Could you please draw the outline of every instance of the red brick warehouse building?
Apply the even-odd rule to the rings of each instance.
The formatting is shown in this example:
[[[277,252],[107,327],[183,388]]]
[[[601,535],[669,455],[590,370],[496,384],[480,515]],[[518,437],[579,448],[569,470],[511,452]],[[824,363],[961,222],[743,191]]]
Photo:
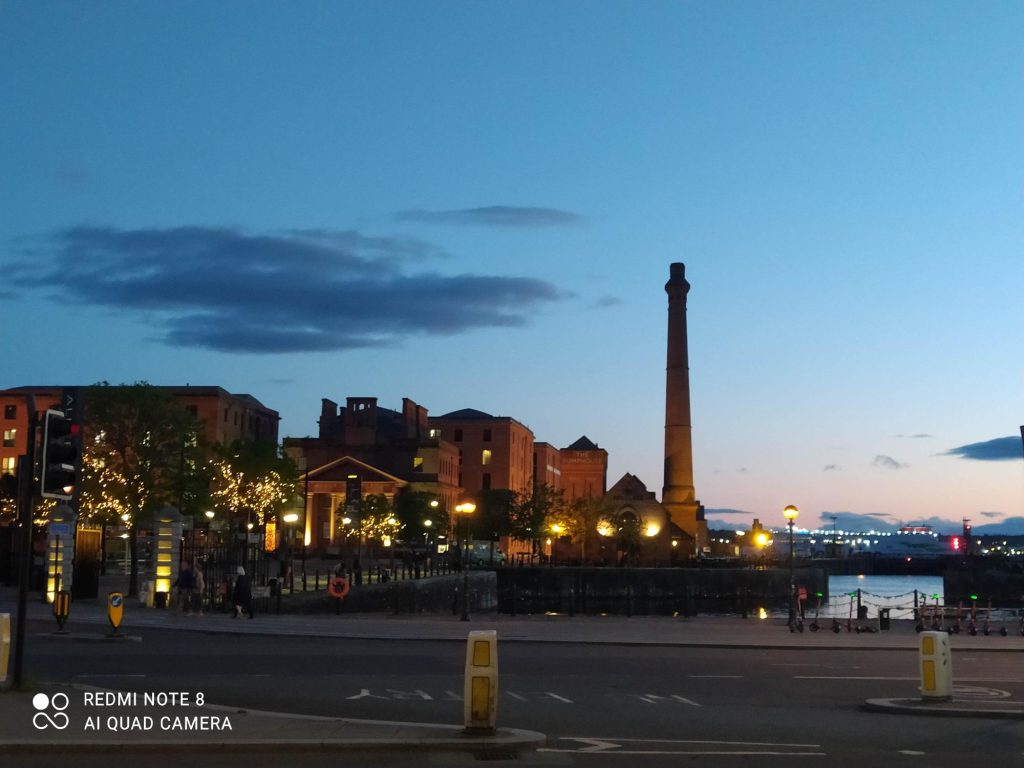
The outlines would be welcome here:
[[[343,408],[330,399],[322,399],[318,437],[284,437],[284,451],[300,465],[306,500],[305,543],[319,551],[337,555],[344,540],[341,529],[352,495],[383,495],[390,504],[403,489],[429,494],[438,502],[439,514],[450,513],[461,499],[458,449],[437,436],[428,428],[428,410],[408,398],[403,398],[401,412],[380,407],[376,397],[348,397]]]

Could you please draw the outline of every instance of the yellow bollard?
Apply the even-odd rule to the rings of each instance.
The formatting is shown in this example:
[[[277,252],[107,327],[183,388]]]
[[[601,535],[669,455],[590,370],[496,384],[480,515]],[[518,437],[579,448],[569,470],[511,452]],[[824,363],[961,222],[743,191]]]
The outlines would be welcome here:
[[[494,731],[496,723],[497,691],[498,685],[497,656],[497,636],[494,630],[469,632],[468,639],[465,672],[464,699],[464,722],[466,731],[474,733],[490,733]]]
[[[919,656],[921,681],[920,691],[923,700],[948,700],[952,698],[952,659],[948,633],[929,631],[920,633],[920,652]]]
[[[0,615],[0,683],[5,683],[8,675],[8,666],[9,654],[11,643],[10,618],[10,614],[4,613]]]
[[[119,627],[123,618],[124,606],[124,601],[123,594],[119,592],[108,592],[107,611],[108,619],[113,629],[113,635],[120,635]]]
[[[58,634],[67,634],[67,632],[64,627],[70,612],[71,598],[71,593],[66,590],[61,590],[53,596],[53,612],[58,624]]]

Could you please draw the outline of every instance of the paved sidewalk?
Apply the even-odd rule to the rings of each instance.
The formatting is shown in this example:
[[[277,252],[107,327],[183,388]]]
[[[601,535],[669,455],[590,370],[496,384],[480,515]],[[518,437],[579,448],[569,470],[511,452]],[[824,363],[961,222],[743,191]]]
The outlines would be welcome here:
[[[893,621],[889,631],[832,632],[830,627],[819,632],[790,632],[782,620],[729,617],[653,617],[534,615],[529,616],[475,615],[466,623],[453,616],[364,614],[258,615],[255,620],[233,619],[224,614],[187,615],[128,604],[122,629],[129,639],[111,641],[103,605],[89,601],[73,604],[67,626],[67,641],[145,642],[148,631],[158,629],[243,636],[313,637],[464,642],[469,630],[496,629],[500,644],[514,642],[813,650],[888,650],[916,654],[920,643],[912,621]],[[231,730],[163,730],[156,710],[151,729],[120,728],[117,732],[80,730],[66,737],[50,729],[37,731],[31,724],[35,713],[31,694],[0,693],[0,750],[136,749],[224,749],[242,744],[256,748],[358,748],[456,750],[508,752],[534,748],[544,742],[543,734],[502,728],[492,737],[466,736],[461,727],[321,718],[204,707],[200,714],[212,716],[222,713],[231,719]],[[1024,702],[973,698],[964,688],[950,702],[926,704],[917,699],[871,699],[863,707],[877,711],[923,715],[1024,718]],[[997,632],[989,636],[951,635],[952,652],[1024,653],[1024,638],[1015,633],[1002,637]],[[29,607],[29,619],[55,623],[48,607],[33,601]],[[14,612],[13,591],[0,589],[0,612]],[[72,700],[68,711],[73,719],[82,687],[60,689]],[[32,625],[29,635],[41,633],[38,625]],[[877,628],[877,623],[863,622],[865,629]],[[103,719],[119,713],[112,709]]]
[[[474,614],[467,623],[452,615],[367,613],[340,614],[258,614],[255,619],[233,619],[223,612],[185,615],[175,610],[143,608],[137,601],[127,599],[121,630],[133,639],[143,638],[147,629],[168,629],[225,634],[368,639],[462,641],[470,630],[497,629],[501,642],[548,642],[598,644],[733,647],[737,648],[882,649],[917,651],[918,640],[913,621],[893,620],[889,631],[878,631],[877,619],[858,623],[865,631],[846,631],[844,620],[840,633],[831,632],[831,620],[821,620],[822,630],[812,632],[807,621],[804,632],[788,632],[784,620],[702,615],[690,618],[659,616],[599,616]],[[99,601],[74,602],[66,627],[72,639],[104,639],[110,630],[104,605]],[[1024,639],[1013,625],[1005,638],[999,634],[1001,623],[988,635],[951,634],[952,650],[1024,652]],[[42,604],[34,594],[28,605],[28,619],[49,622],[57,630],[51,607]],[[0,587],[0,612],[16,613],[16,591]]]

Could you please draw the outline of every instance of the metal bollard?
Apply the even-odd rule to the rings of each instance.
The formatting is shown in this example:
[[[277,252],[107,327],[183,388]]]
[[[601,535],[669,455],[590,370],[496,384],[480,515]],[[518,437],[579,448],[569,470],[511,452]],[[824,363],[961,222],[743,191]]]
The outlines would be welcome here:
[[[491,734],[495,730],[498,684],[497,661],[497,636],[495,630],[471,631],[468,636],[465,672],[464,699],[464,723],[466,732],[477,734]]]

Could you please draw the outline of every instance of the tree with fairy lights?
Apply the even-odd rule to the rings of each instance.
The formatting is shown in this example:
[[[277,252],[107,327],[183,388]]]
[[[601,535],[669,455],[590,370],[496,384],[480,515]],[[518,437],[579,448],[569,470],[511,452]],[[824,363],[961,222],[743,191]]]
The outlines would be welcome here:
[[[361,543],[365,542],[371,545],[371,556],[376,559],[377,545],[392,546],[396,538],[403,528],[403,523],[396,517],[391,503],[386,496],[379,494],[370,494],[361,499],[359,520],[355,521]]]
[[[581,565],[587,561],[587,543],[599,532],[603,535],[619,530],[611,509],[603,498],[581,497],[554,507],[545,525],[553,540],[566,537],[579,543]]]
[[[16,475],[10,474],[0,476],[0,522],[7,524],[13,524],[17,516],[17,495],[18,485]]]
[[[86,437],[83,453],[83,488],[82,509],[84,519],[110,520],[120,518],[127,527],[130,563],[128,597],[137,597],[139,590],[138,530],[163,506],[177,501],[183,467],[198,460],[200,425],[168,392],[143,382],[132,385],[111,386],[105,382],[87,389]]]
[[[237,441],[229,445],[216,447],[206,466],[210,481],[209,491],[211,503],[231,525],[232,529],[244,534],[251,530],[265,531],[267,522],[279,516],[286,507],[292,506],[299,491],[298,469],[290,458],[280,453],[275,443],[263,441]]]

